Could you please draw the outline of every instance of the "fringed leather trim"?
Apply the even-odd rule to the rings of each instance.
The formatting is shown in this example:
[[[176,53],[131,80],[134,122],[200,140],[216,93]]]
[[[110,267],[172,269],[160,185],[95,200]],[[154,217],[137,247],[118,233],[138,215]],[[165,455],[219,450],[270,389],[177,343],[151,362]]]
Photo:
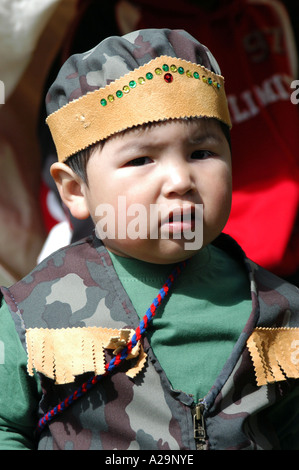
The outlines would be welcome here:
[[[299,378],[299,328],[256,328],[247,341],[247,345],[254,365],[257,382],[258,386],[285,380],[288,378]]]
[[[127,329],[112,329],[96,327],[77,328],[55,329],[43,329],[35,328],[26,330],[26,337],[28,356],[28,362],[27,366],[29,375],[33,375],[34,370],[54,380],[56,384],[64,384],[73,382],[76,376],[80,375],[86,372],[92,372],[96,375],[101,375],[105,373],[105,362],[104,349],[113,349],[115,354],[119,353],[126,345],[133,335],[135,330]],[[139,341],[126,359],[138,358],[127,372],[127,375],[132,378],[136,376],[143,368],[147,357]]]

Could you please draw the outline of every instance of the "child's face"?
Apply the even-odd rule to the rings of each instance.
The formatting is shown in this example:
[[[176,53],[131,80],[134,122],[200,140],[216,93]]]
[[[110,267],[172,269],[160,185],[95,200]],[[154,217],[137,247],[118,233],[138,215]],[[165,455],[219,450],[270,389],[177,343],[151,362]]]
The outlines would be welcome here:
[[[85,201],[96,226],[101,227],[105,235],[110,229],[110,236],[103,241],[107,248],[117,254],[156,263],[171,263],[180,261],[193,255],[199,248],[194,245],[194,249],[186,249],[185,230],[194,231],[194,221],[183,222],[183,216],[179,217],[179,221],[171,220],[174,205],[190,212],[201,204],[203,208],[203,245],[207,244],[217,237],[224,227],[229,215],[231,203],[231,158],[229,146],[218,122],[212,119],[199,119],[195,121],[170,121],[145,129],[135,129],[109,138],[102,149],[97,149],[91,156],[87,165],[88,186],[84,187]],[[153,218],[150,211],[151,206],[167,208],[167,217],[164,223],[165,212],[157,219],[155,239],[153,237]],[[143,237],[134,239],[133,230]],[[109,222],[114,213],[113,223]],[[162,236],[167,232],[169,236]],[[174,237],[182,235],[179,239]]]

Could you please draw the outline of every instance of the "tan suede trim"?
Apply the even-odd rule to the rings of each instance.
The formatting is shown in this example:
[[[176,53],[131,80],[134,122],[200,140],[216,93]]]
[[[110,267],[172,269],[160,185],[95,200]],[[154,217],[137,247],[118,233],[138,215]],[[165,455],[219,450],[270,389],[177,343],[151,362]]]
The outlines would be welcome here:
[[[26,330],[26,340],[28,355],[28,362],[27,366],[29,375],[33,375],[34,370],[54,380],[56,384],[66,384],[74,381],[75,377],[86,372],[92,372],[96,375],[100,375],[105,373],[105,364],[104,349],[112,349],[116,355],[131,339],[135,330],[127,329],[112,329],[96,327],[77,328],[53,329],[34,328]],[[128,376],[133,377],[143,368],[147,356],[144,351],[139,341],[126,359],[137,359],[127,373]]]
[[[256,328],[248,340],[247,345],[253,361],[258,385],[264,385],[275,382],[285,380],[288,378],[299,378],[299,328]]]

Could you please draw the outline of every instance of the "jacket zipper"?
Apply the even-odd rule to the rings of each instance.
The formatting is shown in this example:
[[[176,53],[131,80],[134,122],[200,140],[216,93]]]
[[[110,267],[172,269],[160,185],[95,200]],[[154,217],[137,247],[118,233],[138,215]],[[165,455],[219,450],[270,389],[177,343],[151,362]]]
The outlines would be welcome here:
[[[193,423],[194,437],[196,446],[196,450],[206,450],[207,447],[206,442],[206,435],[204,419],[203,413],[205,408],[204,404],[201,400],[194,406],[193,411]]]

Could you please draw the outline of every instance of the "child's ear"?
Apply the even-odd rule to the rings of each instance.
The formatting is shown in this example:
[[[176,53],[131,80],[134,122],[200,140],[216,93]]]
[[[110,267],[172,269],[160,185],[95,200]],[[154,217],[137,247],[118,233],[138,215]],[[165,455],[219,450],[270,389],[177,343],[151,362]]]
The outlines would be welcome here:
[[[55,162],[51,167],[51,174],[55,182],[59,192],[62,200],[68,208],[73,216],[78,219],[85,219],[89,217],[89,211],[86,202],[84,190],[85,183],[83,181],[70,167],[63,163]]]

